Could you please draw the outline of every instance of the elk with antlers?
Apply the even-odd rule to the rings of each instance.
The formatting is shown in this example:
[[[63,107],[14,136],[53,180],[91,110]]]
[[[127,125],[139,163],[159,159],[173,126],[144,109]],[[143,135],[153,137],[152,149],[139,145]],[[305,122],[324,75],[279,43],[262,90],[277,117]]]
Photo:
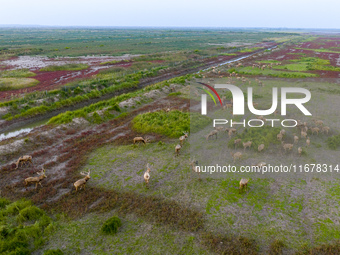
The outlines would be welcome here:
[[[144,174],[144,180],[146,184],[147,188],[148,187],[150,176],[150,166],[148,162],[147,164],[147,170]]]
[[[24,180],[25,182],[25,186],[27,191],[27,185],[33,183],[37,184],[36,185],[35,189],[37,189],[37,186],[38,184],[42,187],[41,181],[48,176],[45,175],[45,170],[43,167],[41,171],[37,172],[38,176],[39,177],[29,177]]]
[[[15,164],[16,164],[16,168],[15,168],[16,170],[19,166],[20,163],[21,166],[27,162],[27,163],[31,163],[33,166],[32,158],[33,157],[29,155],[25,155],[21,157],[20,157]]]
[[[187,137],[188,139],[188,132],[182,132],[185,134],[179,138],[180,142],[180,145],[183,146],[183,144],[186,139]]]
[[[247,189],[247,185],[249,181],[249,179],[241,179],[239,185],[240,183],[239,192],[240,194],[243,189],[246,193]]]
[[[74,187],[76,188],[76,191],[83,186],[85,191],[85,186],[87,182],[90,178],[90,171],[87,173],[83,172],[79,173],[84,176],[85,176],[84,178],[80,179],[74,183]]]
[[[145,144],[150,141],[148,137],[142,138],[144,137],[135,137],[133,140],[133,142],[134,144],[139,143],[144,143]]]

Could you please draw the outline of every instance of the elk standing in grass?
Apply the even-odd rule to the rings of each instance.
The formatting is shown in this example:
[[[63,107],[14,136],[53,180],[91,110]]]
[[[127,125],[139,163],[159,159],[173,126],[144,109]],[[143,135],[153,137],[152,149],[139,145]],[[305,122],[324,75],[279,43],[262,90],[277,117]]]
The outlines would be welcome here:
[[[310,145],[310,140],[308,136],[306,142],[307,147],[311,146]]]
[[[80,179],[74,183],[74,187],[76,188],[76,191],[79,190],[77,189],[83,187],[85,191],[85,186],[87,182],[90,178],[90,171],[87,173],[83,172],[79,173],[84,176],[85,176],[84,178]]]
[[[307,133],[301,130],[301,137],[305,138],[306,140],[307,134]]]
[[[294,145],[292,144],[285,144],[282,140],[282,145],[286,153],[288,149],[288,152],[290,149],[291,151]]]
[[[198,173],[199,179],[200,177],[200,172],[199,170],[196,166],[198,165],[198,161],[196,159],[195,161],[195,157],[192,161],[189,157],[189,165],[191,165],[193,171],[197,173]]]
[[[234,146],[236,149],[236,145],[240,144],[242,140],[240,139],[235,139],[234,142]]]
[[[187,137],[188,139],[188,133],[186,132],[182,132],[185,134],[179,138],[180,142],[180,145],[183,146],[183,144],[186,139]]]
[[[328,134],[330,130],[331,129],[327,126],[324,126],[324,128],[323,126],[321,130],[323,134],[324,133]]]
[[[142,138],[144,137],[136,137],[133,139],[133,143],[135,144],[138,143],[142,143],[147,144],[145,143],[149,142],[149,138],[148,137]]]
[[[300,157],[302,153],[302,148],[300,147],[298,147],[298,153]]]
[[[144,180],[146,184],[147,188],[149,186],[150,172],[150,166],[148,162],[147,164],[147,170],[144,174]]]
[[[258,151],[260,152],[264,149],[265,145],[263,144],[262,144],[258,146]]]
[[[294,136],[294,144],[298,143],[299,138],[295,133]]]
[[[33,156],[27,155],[23,155],[25,156],[20,157],[15,164],[16,164],[16,168],[15,168],[16,170],[19,166],[20,163],[20,167],[21,166],[27,162],[27,163],[31,163],[33,166],[32,157]]]
[[[176,155],[174,156],[179,156],[179,152],[181,149],[183,147],[179,144],[177,144],[175,148],[175,153]]]
[[[43,167],[42,170],[39,172],[36,173],[40,176],[36,177],[29,177],[24,180],[25,182],[25,186],[27,191],[27,185],[33,183],[37,184],[36,185],[35,189],[37,189],[37,186],[38,184],[42,187],[41,181],[48,176],[45,175],[45,170]]]
[[[207,140],[211,137],[215,135],[217,140],[217,135],[218,131],[217,130],[213,130],[206,136],[206,140]]]
[[[280,133],[277,135],[277,139],[280,141],[282,141],[283,136],[282,133]]]
[[[235,153],[231,152],[231,155],[233,158],[235,164],[235,161],[241,159],[242,155],[242,153],[241,152],[237,152]]]
[[[240,183],[239,189],[239,193],[244,190],[246,193],[247,189],[247,185],[249,181],[249,179],[241,179],[239,185]]]
[[[320,129],[317,127],[313,127],[315,128],[311,128],[312,135],[314,135],[315,132],[318,136]]]
[[[244,152],[247,147],[249,147],[250,148],[252,144],[252,141],[249,141],[245,143],[243,141]]]

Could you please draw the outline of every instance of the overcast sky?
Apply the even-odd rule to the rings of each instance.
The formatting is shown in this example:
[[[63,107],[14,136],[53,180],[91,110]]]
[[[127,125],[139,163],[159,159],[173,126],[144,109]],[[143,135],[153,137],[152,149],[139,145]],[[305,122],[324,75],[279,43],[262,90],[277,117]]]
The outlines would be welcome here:
[[[0,24],[44,25],[61,26],[145,26],[178,27],[262,27],[307,28],[340,28],[340,0],[334,0],[257,0],[174,0],[59,0],[53,1],[39,0],[1,0],[0,15]]]

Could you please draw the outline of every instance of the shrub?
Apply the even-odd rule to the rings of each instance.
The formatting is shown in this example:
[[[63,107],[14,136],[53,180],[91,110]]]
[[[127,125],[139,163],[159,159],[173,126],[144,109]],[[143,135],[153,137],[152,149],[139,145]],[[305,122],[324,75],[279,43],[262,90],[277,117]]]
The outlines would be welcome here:
[[[338,135],[334,135],[328,138],[326,141],[329,148],[335,150],[340,146],[340,134]]]
[[[112,216],[114,217],[109,218],[103,225],[101,229],[103,233],[108,234],[112,234],[110,235],[117,233],[118,229],[121,225],[121,220],[116,216]]]
[[[43,211],[35,206],[28,206],[20,211],[18,216],[18,220],[23,221],[37,220],[38,219],[44,214]]]
[[[162,111],[141,114],[135,117],[132,122],[135,130],[142,133],[156,133],[165,135],[174,138],[183,135],[183,131],[188,131],[193,127],[192,133],[197,131],[204,126],[205,126],[210,122],[210,118],[195,113],[190,115],[190,112],[183,112],[176,110],[168,112]]]

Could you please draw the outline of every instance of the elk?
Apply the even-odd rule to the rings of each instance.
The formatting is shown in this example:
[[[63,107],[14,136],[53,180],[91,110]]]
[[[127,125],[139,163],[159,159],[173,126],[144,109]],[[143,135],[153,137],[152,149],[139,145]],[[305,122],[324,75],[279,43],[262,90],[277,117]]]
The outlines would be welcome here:
[[[310,143],[310,140],[308,136],[306,142],[307,147],[309,147]]]
[[[243,141],[244,152],[247,147],[249,147],[250,148],[252,144],[252,141],[249,141],[245,143]]]
[[[171,111],[171,107],[169,102],[167,106],[167,107],[164,108],[165,113],[166,112],[170,112]]]
[[[307,134],[307,133],[303,131],[301,131],[301,137],[305,138],[306,140]]]
[[[36,185],[35,189],[37,189],[37,186],[38,184],[42,187],[41,181],[48,176],[45,175],[45,171],[46,172],[44,168],[43,167],[41,171],[37,172],[38,176],[39,177],[29,177],[24,180],[25,182],[25,186],[27,191],[27,185],[31,183],[35,183]]]
[[[321,131],[324,133],[328,134],[330,130],[331,129],[327,126],[323,126],[325,127],[322,127]]]
[[[263,144],[262,144],[258,146],[258,151],[260,152],[264,149],[265,145]]]
[[[76,188],[76,193],[79,187],[80,189],[83,185],[85,191],[85,186],[87,182],[90,178],[90,170],[88,173],[82,172],[80,174],[86,177],[83,178],[78,180],[74,183],[74,187]]]
[[[234,142],[234,146],[236,149],[236,145],[241,143],[242,140],[240,139],[235,139]]]
[[[241,152],[237,152],[235,153],[231,152],[231,155],[233,158],[235,164],[235,161],[241,159],[242,155],[242,153]]]
[[[321,120],[313,120],[316,125],[319,126],[323,126],[324,122]]]
[[[288,149],[288,151],[291,150],[292,150],[293,146],[293,144],[285,144],[282,140],[282,145],[286,153]]]
[[[224,107],[223,105],[223,109],[227,109],[232,108],[233,105],[229,103],[226,103]]]
[[[280,132],[282,135],[283,137],[286,133],[286,132],[283,128]]]
[[[182,132],[185,134],[179,138],[180,142],[180,145],[183,146],[183,144],[186,139],[187,137],[188,139],[188,133],[186,132]]]
[[[299,138],[295,133],[294,136],[294,144],[298,143]]]
[[[300,147],[298,147],[298,153],[300,157],[302,153],[302,148]]]
[[[208,138],[214,136],[215,134],[217,140],[217,135],[218,131],[216,130],[211,131],[206,137],[206,140],[210,139]]]
[[[249,181],[249,179],[241,179],[239,185],[240,185],[239,188],[239,192],[240,194],[242,190],[243,192],[243,188],[246,193],[247,188],[247,185]]]
[[[176,156],[179,156],[179,151],[181,150],[182,146],[179,144],[177,144],[175,148],[175,152]]]
[[[150,141],[148,137],[142,138],[144,137],[136,137],[133,139],[133,143],[136,144],[137,142],[140,143],[144,143],[145,144]]]
[[[282,141],[283,136],[281,132],[277,135],[277,139],[280,141]]]
[[[195,161],[195,157],[192,161],[191,158],[189,158],[189,165],[191,165],[193,171],[197,173],[198,173],[200,179],[200,171],[195,167],[198,165],[198,161],[196,159]]]
[[[259,162],[258,164],[254,165],[252,165],[258,167],[259,170],[263,168],[262,167],[267,165],[266,162]]]
[[[150,176],[150,166],[148,162],[147,165],[147,169],[145,173],[144,174],[144,180],[146,184],[147,188],[148,187]]]
[[[312,135],[315,133],[317,133],[318,136],[320,129],[317,127],[313,127],[315,128],[311,128]]]
[[[21,157],[20,157],[15,164],[16,164],[16,168],[15,168],[16,170],[19,166],[20,163],[21,166],[27,162],[32,164],[33,166],[32,158],[33,157],[29,155],[25,155]]]

